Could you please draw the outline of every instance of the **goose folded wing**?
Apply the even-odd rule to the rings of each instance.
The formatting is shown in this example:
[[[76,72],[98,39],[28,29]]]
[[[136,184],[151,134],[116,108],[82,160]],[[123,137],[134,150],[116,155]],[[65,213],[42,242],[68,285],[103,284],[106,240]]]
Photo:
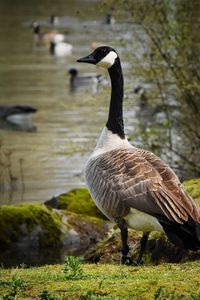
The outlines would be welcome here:
[[[172,221],[180,223],[187,221],[190,215],[195,220],[200,222],[200,210],[191,197],[188,196],[181,187],[179,181],[173,171],[169,168],[162,174],[159,173],[159,168],[152,162],[139,152],[128,150],[113,150],[97,160],[96,168],[99,170],[95,173],[98,178],[99,186],[103,187],[105,193],[112,202],[120,203],[119,208],[132,207],[160,218],[165,217]],[[166,168],[166,164],[161,160],[156,163],[160,166],[160,170]]]
[[[162,160],[157,156],[151,152],[144,150],[138,150],[138,154],[143,156],[158,172],[162,178],[165,188],[174,196],[181,206],[185,207],[184,208],[191,217],[196,221],[200,223],[200,209],[199,207],[192,198],[184,189],[184,188],[176,175],[172,169]]]

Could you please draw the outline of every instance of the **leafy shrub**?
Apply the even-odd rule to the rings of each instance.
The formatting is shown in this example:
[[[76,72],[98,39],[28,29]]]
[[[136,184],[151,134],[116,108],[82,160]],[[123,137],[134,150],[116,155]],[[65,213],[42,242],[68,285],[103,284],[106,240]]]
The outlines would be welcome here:
[[[62,300],[62,299],[61,297],[54,294],[46,290],[45,290],[41,293],[40,298],[42,300]]]
[[[69,279],[77,279],[82,277],[83,271],[81,265],[82,260],[83,262],[83,258],[81,257],[70,256],[66,256],[64,260],[64,268],[63,272],[64,272],[66,278]]]

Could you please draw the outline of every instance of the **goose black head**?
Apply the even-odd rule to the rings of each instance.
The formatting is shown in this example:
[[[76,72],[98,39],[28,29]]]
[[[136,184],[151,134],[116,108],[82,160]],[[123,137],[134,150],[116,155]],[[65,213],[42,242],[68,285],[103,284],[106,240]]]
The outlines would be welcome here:
[[[85,57],[78,59],[77,62],[82,62],[87,63],[94,64],[98,66],[103,67],[107,69],[113,66],[115,62],[118,57],[118,55],[114,49],[108,46],[102,46],[97,48],[91,54]]]
[[[78,70],[76,68],[72,68],[67,72],[73,77],[74,77],[78,75]]]
[[[33,22],[31,26],[33,29],[33,33],[38,34],[39,34],[40,30],[40,24],[37,22]]]
[[[54,55],[55,54],[55,50],[56,44],[53,40],[52,42],[51,40],[49,50],[50,54]]]

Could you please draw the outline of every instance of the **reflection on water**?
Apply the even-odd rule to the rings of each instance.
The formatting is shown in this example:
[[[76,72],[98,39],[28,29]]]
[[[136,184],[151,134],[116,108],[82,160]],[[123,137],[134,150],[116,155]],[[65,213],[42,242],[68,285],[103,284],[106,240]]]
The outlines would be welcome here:
[[[0,2],[0,30],[1,36],[0,59],[0,105],[31,105],[39,110],[33,117],[33,121],[38,131],[32,132],[0,129],[1,151],[4,151],[1,166],[1,203],[16,203],[20,201],[41,201],[49,199],[53,196],[84,184],[82,172],[85,160],[93,147],[106,118],[109,94],[109,85],[103,85],[99,92],[92,87],[88,89],[81,89],[76,93],[70,93],[68,69],[77,67],[76,59],[91,51],[90,46],[93,41],[100,41],[106,44],[116,45],[119,52],[123,49],[120,45],[120,38],[127,35],[126,28],[123,24],[117,24],[111,29],[110,25],[103,24],[105,19],[104,15],[95,10],[96,0],[91,6],[91,1],[66,1],[60,0],[56,2],[55,7],[48,1],[28,1],[20,0],[16,2],[4,0]],[[49,55],[48,44],[34,44],[31,25],[35,20],[41,24],[41,32],[55,30],[67,33],[67,42],[73,45],[72,54],[66,57],[59,58]],[[79,66],[80,74],[93,72],[95,67],[87,65]],[[58,17],[57,22],[52,25],[48,17],[55,13]],[[124,74],[129,73],[128,64],[124,64]],[[106,76],[103,70],[98,69],[98,74]],[[122,60],[126,62],[125,56],[122,52]]]
[[[72,247],[68,246],[67,250],[62,248],[51,248],[39,250],[33,249],[30,247],[26,247],[26,243],[23,248],[22,246],[20,250],[19,248],[5,251],[0,253],[0,260],[2,265],[3,263],[4,268],[9,268],[18,267],[22,265],[29,267],[30,266],[37,266],[49,264],[54,264],[63,263],[66,255],[75,255],[79,256],[83,255],[84,252],[88,250],[88,249],[83,248],[80,250],[76,250]]]

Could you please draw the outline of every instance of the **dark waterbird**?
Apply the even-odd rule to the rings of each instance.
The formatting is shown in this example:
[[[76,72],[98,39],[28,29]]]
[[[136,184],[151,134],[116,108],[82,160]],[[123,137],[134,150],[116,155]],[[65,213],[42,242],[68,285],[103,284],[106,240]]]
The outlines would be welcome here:
[[[53,15],[50,15],[49,19],[49,23],[52,25],[57,25],[59,23],[59,19],[56,15],[52,14]]]
[[[53,40],[50,42],[50,46],[49,48],[50,54],[55,56],[60,57],[68,56],[72,52],[72,48],[73,48],[71,44],[64,42],[58,42],[58,43]]]
[[[133,264],[129,255],[129,249],[127,241],[128,237],[128,227],[143,231],[143,235],[141,241],[141,250],[138,258],[134,264],[140,265],[143,254],[148,238],[149,233],[154,230],[164,231],[168,237],[170,241],[178,247],[192,250],[196,250],[200,249],[200,208],[188,194],[187,194],[173,170],[162,160],[150,151],[136,148],[129,143],[124,133],[123,110],[123,76],[121,66],[120,59],[117,53],[113,48],[107,46],[103,46],[98,48],[91,54],[78,60],[78,62],[88,63],[103,67],[107,69],[111,80],[111,95],[109,113],[106,125],[101,134],[96,147],[86,163],[85,172],[85,176],[88,187],[94,201],[101,211],[112,221],[116,222],[121,231],[122,244],[121,257],[121,262],[127,264]]]
[[[105,20],[106,24],[110,25],[114,25],[116,22],[116,21],[112,14],[110,13],[109,12],[106,16],[106,22]]]
[[[11,106],[7,105],[0,105],[0,124],[1,128],[8,129],[18,129],[26,131],[33,131],[37,128],[33,125],[32,119],[32,115],[37,112],[37,109],[31,106],[27,105],[15,105]]]
[[[92,74],[79,74],[78,70],[75,68],[71,68],[68,73],[70,74],[70,80],[69,82],[71,90],[72,91],[77,90],[75,89],[91,88],[93,92],[97,91],[97,89],[99,84],[102,80],[102,75]]]

